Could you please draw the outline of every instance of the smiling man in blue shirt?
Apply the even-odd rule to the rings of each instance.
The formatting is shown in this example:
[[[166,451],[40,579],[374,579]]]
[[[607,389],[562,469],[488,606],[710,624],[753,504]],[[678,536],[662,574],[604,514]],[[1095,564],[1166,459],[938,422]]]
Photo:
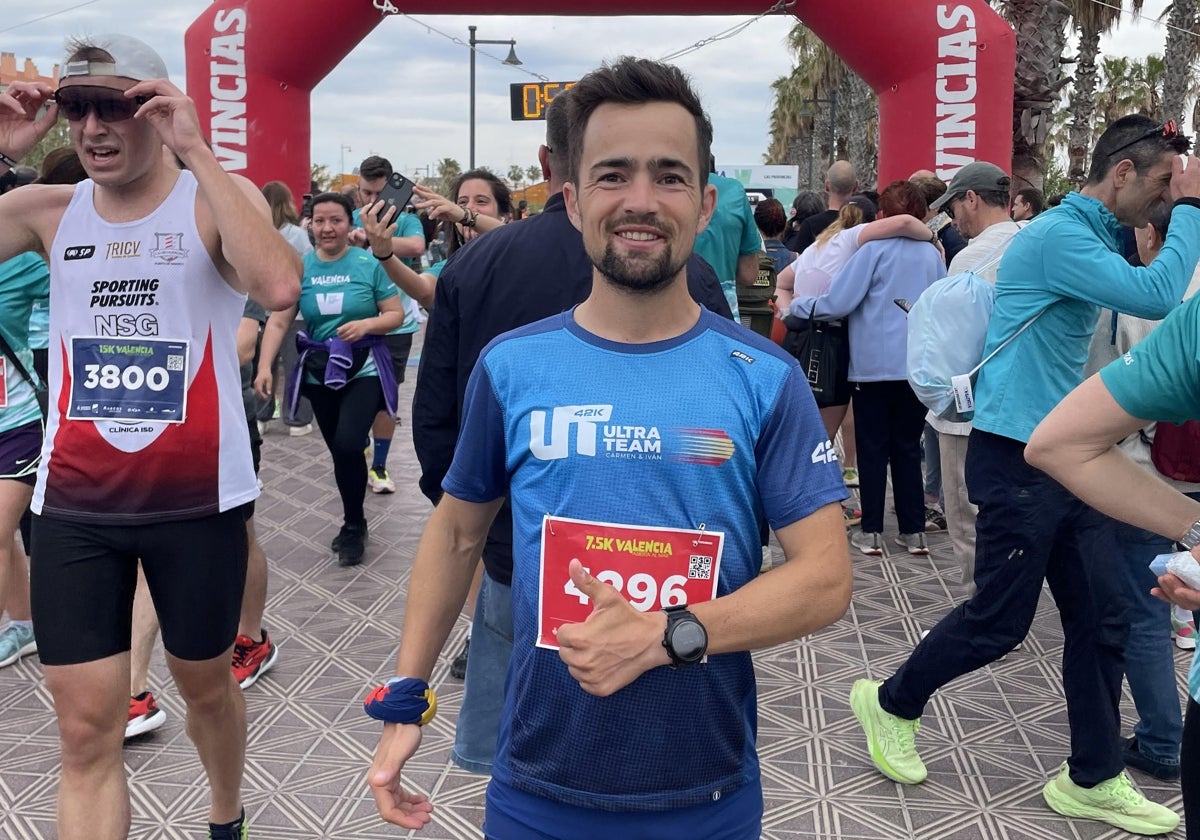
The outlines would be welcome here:
[[[748,840],[761,834],[762,795],[755,748],[756,704],[750,650],[807,634],[840,618],[849,601],[850,573],[839,502],[846,494],[806,380],[795,361],[766,340],[699,307],[688,293],[685,267],[696,234],[711,216],[715,191],[704,182],[711,125],[679,70],[640,59],[625,59],[586,76],[572,90],[572,178],[564,188],[565,205],[595,268],[591,293],[577,308],[500,337],[485,350],[468,386],[461,439],[415,563],[396,680],[370,696],[367,709],[386,723],[369,781],[382,817],[401,826],[417,828],[429,821],[430,803],[404,790],[399,773],[416,748],[433,705],[425,683],[454,620],[489,525],[506,496],[513,502],[513,648],[484,832],[491,838],[631,838],[702,836],[716,840]],[[789,561],[760,581],[759,517],[769,519]],[[562,558],[582,556],[558,543],[575,538],[592,566]]]

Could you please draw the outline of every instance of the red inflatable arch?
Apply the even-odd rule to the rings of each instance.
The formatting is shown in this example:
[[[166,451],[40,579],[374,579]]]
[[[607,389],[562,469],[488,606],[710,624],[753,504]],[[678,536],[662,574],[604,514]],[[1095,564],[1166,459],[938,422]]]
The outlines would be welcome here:
[[[815,0],[795,0],[793,13],[848,63],[879,95],[881,138],[879,173],[881,185],[926,167],[947,179],[963,165],[979,158],[1010,169],[1015,39],[1011,28],[982,0],[857,0],[852,4]],[[297,196],[308,190],[310,163],[310,92],[387,14],[388,0],[339,0],[336,15],[289,0],[217,0],[186,31],[188,88],[223,166],[261,184],[276,179],[287,182]],[[593,15],[641,15],[758,14],[763,0],[451,0],[395,0],[405,12],[428,14]]]

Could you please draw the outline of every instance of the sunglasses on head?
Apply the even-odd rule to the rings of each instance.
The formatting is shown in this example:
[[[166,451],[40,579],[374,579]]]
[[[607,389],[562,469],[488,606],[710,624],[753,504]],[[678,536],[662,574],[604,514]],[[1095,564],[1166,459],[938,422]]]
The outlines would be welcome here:
[[[1179,135],[1177,124],[1174,120],[1169,120],[1163,124],[1153,127],[1130,141],[1107,153],[1106,156],[1111,157],[1145,140],[1158,137],[1166,139],[1171,139]]]
[[[106,87],[96,86],[74,85],[57,89],[54,97],[62,114],[70,121],[79,121],[85,119],[89,110],[94,112],[98,120],[105,122],[117,122],[127,120],[133,117],[142,104],[150,100],[142,96],[130,98],[125,97],[122,91]]]

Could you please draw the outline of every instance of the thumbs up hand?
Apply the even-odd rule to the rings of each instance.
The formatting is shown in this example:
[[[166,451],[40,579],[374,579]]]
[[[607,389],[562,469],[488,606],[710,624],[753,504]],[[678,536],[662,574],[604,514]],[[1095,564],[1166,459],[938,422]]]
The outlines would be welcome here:
[[[564,624],[558,630],[559,654],[571,674],[587,692],[597,696],[608,696],[634,681],[640,675],[655,666],[671,664],[663,644],[667,617],[661,612],[640,613],[612,586],[593,577],[577,559],[572,559],[569,568],[571,580],[581,593],[587,596],[593,604],[593,611],[584,623]]]

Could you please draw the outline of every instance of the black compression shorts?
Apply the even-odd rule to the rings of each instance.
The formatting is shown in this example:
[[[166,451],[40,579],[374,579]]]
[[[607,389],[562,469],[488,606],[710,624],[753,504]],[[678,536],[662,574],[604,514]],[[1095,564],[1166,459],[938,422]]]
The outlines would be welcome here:
[[[246,506],[241,507],[199,519],[133,526],[95,525],[42,516],[34,516],[31,563],[31,599],[40,657],[44,665],[68,665],[95,661],[130,650],[133,597],[140,558],[159,619],[165,649],[177,658],[199,662],[224,654],[232,645],[237,632],[247,564]]]

